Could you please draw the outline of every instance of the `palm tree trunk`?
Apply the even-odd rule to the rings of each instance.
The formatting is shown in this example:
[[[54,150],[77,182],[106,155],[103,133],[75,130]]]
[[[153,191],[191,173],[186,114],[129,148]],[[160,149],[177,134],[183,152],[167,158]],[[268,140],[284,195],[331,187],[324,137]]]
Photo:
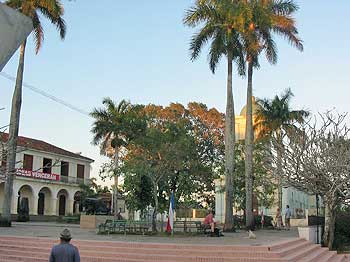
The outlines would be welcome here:
[[[253,213],[253,145],[254,135],[253,131],[252,108],[252,85],[253,67],[252,60],[248,58],[248,79],[247,94],[246,115],[246,119],[245,142],[245,177],[246,199],[246,229],[253,229],[253,224],[254,220]]]
[[[234,163],[234,157],[235,135],[235,123],[234,106],[232,86],[232,64],[233,56],[231,51],[229,51],[227,56],[228,60],[228,66],[227,89],[227,99],[225,121],[225,191],[226,195],[225,204],[225,219],[224,230],[229,231],[233,230],[233,185]]]
[[[12,100],[11,115],[10,120],[9,133],[9,137],[7,145],[7,152],[8,152],[6,168],[6,175],[5,190],[3,207],[2,214],[3,219],[7,222],[8,225],[11,225],[11,202],[13,194],[13,183],[14,177],[16,173],[16,156],[17,144],[19,128],[20,116],[22,100],[22,87],[24,68],[24,60],[26,44],[26,39],[21,46],[20,51],[20,55],[18,68],[17,73],[15,88]]]
[[[118,205],[117,207],[118,199],[117,201],[118,193],[118,173],[117,175],[119,164],[119,148],[117,147],[115,147],[114,163],[115,167],[114,182],[114,189],[113,193],[114,197],[113,197],[114,215],[114,219],[117,219],[118,211]]]

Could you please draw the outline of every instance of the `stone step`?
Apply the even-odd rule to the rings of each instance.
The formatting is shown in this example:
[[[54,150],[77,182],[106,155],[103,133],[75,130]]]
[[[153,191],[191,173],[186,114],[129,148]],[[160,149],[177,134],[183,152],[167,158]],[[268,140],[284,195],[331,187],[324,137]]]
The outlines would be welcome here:
[[[179,251],[177,250],[166,249],[142,248],[134,248],[112,247],[94,247],[94,249],[99,251],[91,251],[91,247],[82,247],[78,244],[77,246],[81,254],[90,255],[91,252],[102,255],[100,256],[108,257],[108,256],[112,257],[116,254],[129,253],[153,254],[166,255],[178,255]],[[239,251],[235,250],[231,251],[218,251],[214,250],[181,250],[181,254],[184,256],[196,256],[217,257],[224,256],[222,257],[237,258],[255,257],[262,258],[276,258],[281,257],[277,254],[272,252],[264,252],[252,250],[250,251]],[[5,244],[0,243],[0,248],[3,249],[15,251],[16,250],[32,252],[45,252],[49,253],[52,246],[46,246],[34,247],[30,245],[21,246],[13,244],[11,245],[7,243]]]
[[[167,254],[165,255],[155,254],[131,253],[107,253],[91,251],[79,251],[82,258],[82,261],[86,261],[91,258],[94,262],[97,258],[103,261],[120,261],[120,258],[129,259],[137,261],[155,261],[178,262],[182,261],[195,262],[223,262],[242,261],[248,259],[251,261],[280,261],[279,259],[271,257],[248,257],[250,256],[240,258],[236,257],[214,256],[192,255],[185,255],[181,254],[171,255]],[[20,248],[16,249],[10,249],[0,248],[0,254],[6,256],[10,255],[15,254],[20,257],[33,257],[41,259],[48,259],[49,255],[49,250],[35,251],[21,250]]]
[[[287,248],[291,246],[300,244],[301,243],[306,243],[308,242],[304,239],[298,238],[292,238],[294,239],[289,239],[279,242],[280,243],[270,245],[269,250],[272,251],[276,251]]]
[[[306,256],[298,260],[298,262],[302,262],[306,261],[311,262],[317,262],[329,252],[328,249],[329,248],[318,248],[318,249]]]
[[[318,245],[313,244],[309,245],[304,246],[306,247],[301,247],[301,248],[297,250],[293,253],[287,256],[283,256],[283,258],[287,261],[296,261],[305,257],[316,251],[318,249],[320,249],[320,246]]]
[[[259,262],[280,262],[303,261],[307,262],[312,261],[323,262],[350,262],[344,255],[336,255],[336,254],[304,240],[296,239],[269,246],[246,246],[194,245],[161,243],[97,241],[76,240],[72,243],[78,247],[81,255],[81,261],[86,262],[181,262]],[[33,238],[19,237],[0,237],[0,262],[4,261],[11,262],[17,261],[36,262],[48,261],[49,253],[53,245],[58,243],[58,239]]]
[[[320,258],[319,259],[317,262],[332,262],[333,260],[337,255],[338,254],[334,251],[328,251],[325,255]],[[328,248],[325,249],[328,250]]]
[[[49,259],[44,259],[35,257],[25,256],[24,257],[16,255],[6,255],[1,253],[0,260],[0,262],[12,262],[16,261],[16,262],[20,261],[27,262],[47,262],[48,260]]]
[[[281,257],[285,257],[296,253],[297,252],[301,249],[305,248],[312,245],[312,243],[305,241],[294,241],[296,242],[292,242],[289,246],[283,246],[283,247],[278,249],[275,251],[274,252],[278,253]]]
[[[257,255],[252,253],[240,254],[230,253],[232,254],[222,254],[218,253],[206,254],[202,254],[201,252],[195,251],[187,253],[186,254],[181,252],[181,254],[175,253],[171,253],[166,250],[166,252],[162,252],[156,251],[152,253],[145,253],[141,251],[137,252],[129,252],[125,251],[113,253],[111,252],[105,252],[90,250],[79,250],[81,257],[97,257],[105,259],[111,259],[117,257],[134,259],[138,259],[150,261],[158,260],[187,261],[222,261],[243,260],[248,258],[254,261],[279,261],[278,257],[277,257],[272,253],[267,253],[262,256]],[[17,248],[2,246],[0,249],[0,254],[10,255],[13,254],[22,255],[26,254],[30,256],[41,258],[48,258],[51,249],[33,249],[29,247],[15,247]]]

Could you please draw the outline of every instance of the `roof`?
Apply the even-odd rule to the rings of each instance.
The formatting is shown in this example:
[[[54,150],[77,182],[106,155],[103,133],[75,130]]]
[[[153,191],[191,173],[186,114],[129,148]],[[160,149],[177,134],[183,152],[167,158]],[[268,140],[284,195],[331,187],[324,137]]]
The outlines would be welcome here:
[[[20,136],[18,138],[17,146],[26,148],[45,152],[50,153],[52,153],[60,155],[79,159],[90,162],[94,162],[94,160],[87,157],[82,156],[82,155],[71,152],[43,141],[26,137]],[[8,138],[8,133],[3,133],[0,138],[2,142],[7,142]]]
[[[256,100],[254,96],[252,96],[252,112],[254,116],[256,114],[259,107],[260,107],[258,103],[257,104]],[[245,118],[246,114],[246,104],[242,109],[240,113],[240,116],[244,116]]]

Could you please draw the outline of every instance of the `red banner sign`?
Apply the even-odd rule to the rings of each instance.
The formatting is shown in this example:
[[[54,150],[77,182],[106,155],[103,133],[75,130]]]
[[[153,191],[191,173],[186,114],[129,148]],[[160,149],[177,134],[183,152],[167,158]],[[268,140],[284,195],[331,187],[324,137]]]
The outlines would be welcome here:
[[[43,173],[43,172],[36,171],[32,171],[21,169],[17,169],[16,175],[18,176],[29,177],[29,178],[42,179],[46,180],[59,181],[60,179],[60,175],[56,174]]]

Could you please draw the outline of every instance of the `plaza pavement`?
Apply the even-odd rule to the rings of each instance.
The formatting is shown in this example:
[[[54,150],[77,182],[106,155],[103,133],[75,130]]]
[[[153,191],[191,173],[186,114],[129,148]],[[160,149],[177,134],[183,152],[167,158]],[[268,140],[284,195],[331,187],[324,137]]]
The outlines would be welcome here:
[[[0,236],[18,236],[35,237],[57,239],[61,231],[65,228],[71,229],[73,239],[86,240],[109,241],[145,242],[156,243],[161,242],[161,243],[206,244],[233,245],[267,245],[298,237],[298,233],[296,227],[289,231],[263,230],[254,231],[257,237],[256,239],[249,239],[246,231],[239,231],[235,233],[224,233],[225,237],[206,237],[203,235],[191,235],[175,234],[173,237],[164,235],[157,236],[141,235],[126,235],[121,234],[101,235],[96,234],[96,230],[80,229],[79,225],[71,224],[65,224],[49,222],[25,222],[27,223],[14,222],[12,228],[1,228],[0,232]]]

